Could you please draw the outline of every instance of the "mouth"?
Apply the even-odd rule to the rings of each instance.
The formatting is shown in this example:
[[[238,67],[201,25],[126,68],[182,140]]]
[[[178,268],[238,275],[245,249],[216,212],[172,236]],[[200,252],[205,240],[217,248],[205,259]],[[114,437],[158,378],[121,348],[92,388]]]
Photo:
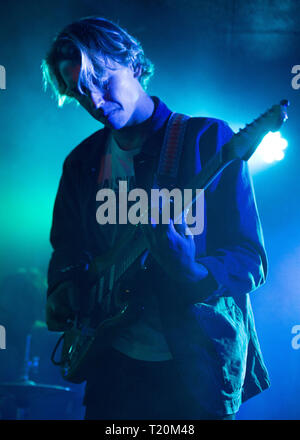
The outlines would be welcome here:
[[[117,110],[115,110],[117,109],[113,110],[105,114],[104,115],[105,118],[107,119],[111,117],[114,113],[116,113]]]

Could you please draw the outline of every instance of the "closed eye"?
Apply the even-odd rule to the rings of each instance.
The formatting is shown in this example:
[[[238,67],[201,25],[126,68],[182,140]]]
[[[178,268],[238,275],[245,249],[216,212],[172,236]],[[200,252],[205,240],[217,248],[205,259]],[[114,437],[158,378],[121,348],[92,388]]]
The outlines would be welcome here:
[[[97,90],[98,88],[100,89],[103,91],[104,91],[108,90],[109,86],[109,79],[106,75],[106,77],[102,77],[102,79],[98,79],[94,77],[92,79],[92,86],[96,88]]]

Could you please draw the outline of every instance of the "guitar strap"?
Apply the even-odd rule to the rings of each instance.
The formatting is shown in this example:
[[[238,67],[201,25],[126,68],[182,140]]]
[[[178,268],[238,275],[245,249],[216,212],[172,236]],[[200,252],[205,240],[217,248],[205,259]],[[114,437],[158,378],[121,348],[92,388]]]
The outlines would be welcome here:
[[[168,121],[160,156],[157,172],[154,177],[154,188],[165,188],[169,189],[174,188],[176,184],[180,160],[181,155],[183,148],[185,134],[188,121],[190,117],[179,113],[172,113]]]

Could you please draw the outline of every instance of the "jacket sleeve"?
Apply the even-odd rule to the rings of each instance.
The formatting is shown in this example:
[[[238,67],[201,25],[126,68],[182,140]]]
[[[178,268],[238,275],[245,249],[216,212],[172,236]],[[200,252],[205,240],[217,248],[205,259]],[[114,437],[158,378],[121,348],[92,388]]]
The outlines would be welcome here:
[[[196,260],[208,269],[208,277],[201,282],[200,289],[193,289],[195,296],[192,302],[196,302],[198,292],[203,300],[208,301],[218,296],[234,296],[248,293],[256,289],[265,282],[267,271],[267,260],[261,226],[256,204],[253,186],[247,163],[238,159],[230,164],[214,181],[205,192],[206,230],[206,249],[205,253],[198,254]],[[217,152],[232,137],[233,133],[226,123],[218,121],[209,128],[209,135],[205,137],[205,141],[210,143],[209,148],[211,152],[215,147]],[[197,236],[195,236],[196,245],[197,249]],[[201,150],[201,141],[198,146]]]
[[[85,256],[83,252],[84,247],[83,240],[83,234],[80,214],[79,193],[78,195],[79,185],[79,171],[77,162],[71,160],[67,157],[63,166],[63,172],[60,181],[58,191],[56,197],[54,206],[50,240],[53,250],[50,260],[48,270],[48,288],[47,295],[49,295],[60,282],[72,279],[75,269],[83,264]]]

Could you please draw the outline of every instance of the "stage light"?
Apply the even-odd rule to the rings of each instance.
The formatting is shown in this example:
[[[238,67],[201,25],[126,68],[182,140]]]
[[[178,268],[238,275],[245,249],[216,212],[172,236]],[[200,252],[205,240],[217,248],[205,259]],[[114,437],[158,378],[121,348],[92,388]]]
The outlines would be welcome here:
[[[265,135],[252,157],[249,160],[249,166],[251,171],[255,173],[265,168],[269,165],[280,161],[284,158],[285,154],[285,149],[287,148],[288,144],[287,140],[282,137],[281,133],[278,131],[276,132],[270,132]]]
[[[255,154],[261,158],[265,163],[270,163],[282,160],[284,157],[284,150],[288,147],[288,143],[286,139],[282,138],[281,134],[278,130],[277,132],[269,132],[263,139],[257,149]]]

